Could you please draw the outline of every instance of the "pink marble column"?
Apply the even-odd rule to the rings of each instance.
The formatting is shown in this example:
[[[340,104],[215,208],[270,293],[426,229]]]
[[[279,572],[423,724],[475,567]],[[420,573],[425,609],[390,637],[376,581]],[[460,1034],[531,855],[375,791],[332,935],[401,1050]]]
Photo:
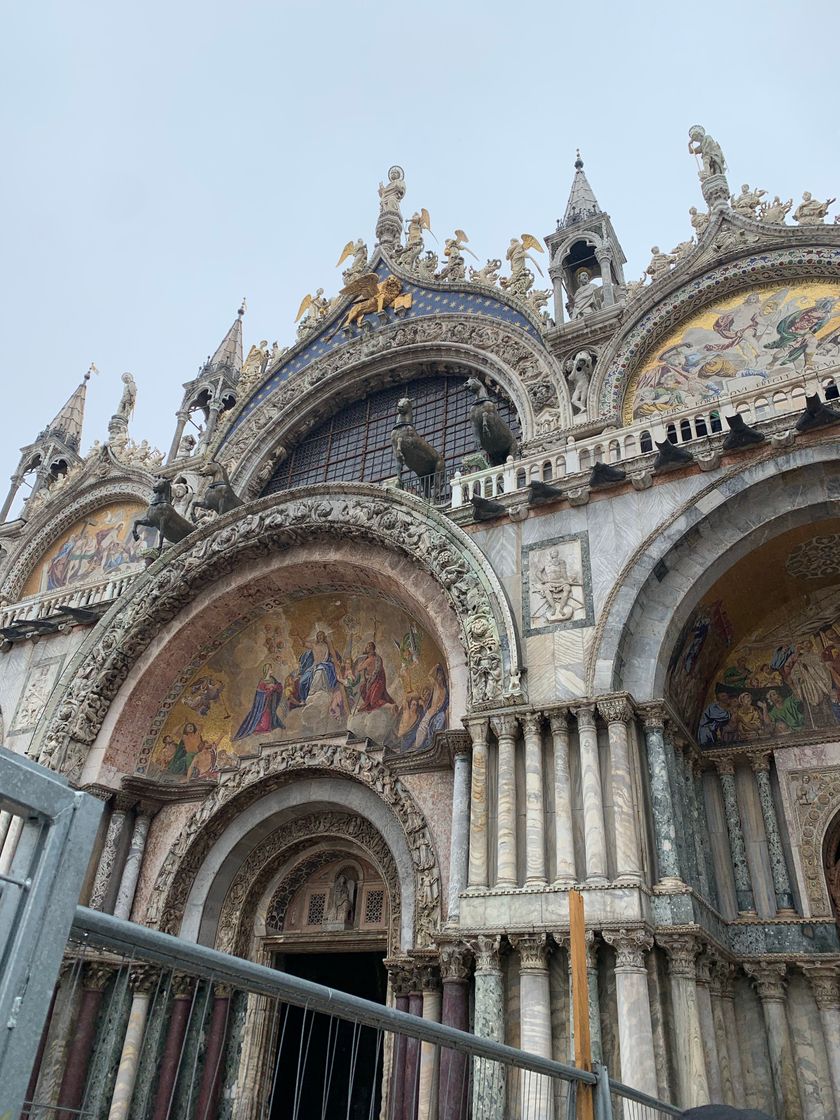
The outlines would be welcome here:
[[[394,1034],[388,1089],[389,1106],[386,1114],[389,1120],[403,1120],[405,1112],[404,1100],[406,1073],[407,1039],[406,1035]],[[409,1013],[409,996],[411,985],[411,964],[403,960],[387,960],[385,964],[389,974],[394,1009]]]
[[[405,1082],[403,1094],[403,1120],[417,1120],[420,1056],[420,1044],[418,1039],[407,1036],[405,1052]],[[412,978],[408,1009],[409,1013],[422,1018],[423,1000],[419,970],[415,969]]]
[[[190,977],[176,975],[172,978],[172,1008],[160,1068],[152,1115],[152,1120],[167,1120],[171,1108],[177,1077],[183,1043],[192,1007],[194,980]]]
[[[230,1009],[232,991],[229,986],[217,983],[214,987],[214,998],[206,1046],[205,1055],[194,1120],[215,1120],[221,1083],[221,1070]]]
[[[465,1031],[469,1030],[468,986],[471,961],[471,955],[465,944],[443,945],[440,950],[440,964],[443,989],[442,1020],[444,1024]],[[439,1098],[438,1120],[466,1120],[469,1091],[466,1054],[444,1047],[440,1053]]]
[[[67,1055],[64,1072],[58,1096],[56,1120],[76,1120],[83,1099],[89,1065],[94,1047],[97,1020],[105,989],[115,970],[111,965],[92,963],[85,966],[82,996],[73,1036]]]

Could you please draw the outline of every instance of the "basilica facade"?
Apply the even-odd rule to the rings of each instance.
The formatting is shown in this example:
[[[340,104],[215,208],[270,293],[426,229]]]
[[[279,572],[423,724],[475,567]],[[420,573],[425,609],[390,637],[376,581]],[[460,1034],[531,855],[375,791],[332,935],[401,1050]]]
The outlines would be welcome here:
[[[165,456],[129,432],[137,388],[129,373],[105,439],[81,447],[87,379],[21,455],[0,525],[0,701],[5,746],[57,770],[106,805],[83,904],[318,981],[352,971],[358,994],[565,1061],[570,1059],[569,888],[584,894],[594,1055],[627,1084],[683,1107],[717,1100],[762,1109],[780,1120],[828,1120],[840,1111],[840,228],[808,193],[798,207],[748,186],[732,190],[720,146],[700,127],[692,128],[700,185],[683,242],[668,254],[655,247],[642,280],[626,280],[620,239],[577,159],[565,216],[546,237],[522,233],[482,266],[462,229],[430,246],[431,212],[407,205],[404,172],[395,166],[380,187],[375,239],[348,241],[334,297],[320,289],[302,300],[294,345],[243,344],[245,308],[185,390]],[[74,1038],[74,991],[57,991],[37,1081],[37,1101],[77,1108],[100,1037]],[[387,1117],[517,1116],[518,1103],[502,1094],[453,1103],[424,1050],[412,1098],[396,1052],[378,1088]],[[218,1116],[263,1117],[272,1064],[269,1040],[244,1017],[218,1093]],[[132,1116],[153,1116],[164,1085],[138,1087]],[[16,844],[6,821],[0,869]],[[89,984],[107,984],[107,971],[91,969]]]

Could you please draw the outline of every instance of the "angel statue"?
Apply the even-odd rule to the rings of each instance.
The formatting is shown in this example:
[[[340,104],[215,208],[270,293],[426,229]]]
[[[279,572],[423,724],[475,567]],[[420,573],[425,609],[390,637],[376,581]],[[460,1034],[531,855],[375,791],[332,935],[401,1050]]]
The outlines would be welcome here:
[[[303,298],[294,322],[299,322],[297,333],[299,341],[306,338],[328,314],[330,305],[328,300],[323,297],[324,289],[319,287],[314,295],[308,294]]]
[[[270,359],[270,353],[267,340],[263,340],[252,346],[243,364],[239,379],[239,387],[240,393],[255,385],[261,378],[267,367]]]
[[[690,127],[688,149],[690,153],[700,157],[701,165],[699,176],[702,181],[716,175],[723,175],[727,169],[720,145],[699,125]]]
[[[511,277],[502,277],[500,281],[502,287],[510,294],[515,296],[524,297],[532,286],[534,282],[534,276],[527,267],[526,260],[534,265],[542,278],[543,274],[536,260],[528,252],[529,248],[540,252],[544,252],[543,246],[537,238],[524,232],[519,239],[511,238],[506,254],[506,260],[511,263]]]
[[[466,266],[463,258],[462,251],[467,252],[477,260],[477,256],[469,249],[465,247],[469,239],[464,230],[456,229],[453,237],[445,240],[444,255],[447,259],[447,263],[441,271],[438,278],[442,280],[455,281],[463,281],[466,276]]]
[[[389,214],[395,214],[401,218],[400,203],[406,192],[406,186],[401,166],[396,165],[389,168],[387,185],[380,182],[378,190],[380,201],[380,217]]]
[[[124,387],[121,398],[114,415],[128,423],[132,415],[136,404],[137,392],[136,384],[132,375],[130,372],[124,372],[121,377]]]
[[[351,282],[367,271],[368,261],[367,244],[361,238],[354,241],[349,241],[345,246],[335,267],[338,267],[352,255],[354,261],[342,274],[345,285]]]
[[[406,244],[397,254],[397,262],[403,267],[410,271],[415,271],[419,259],[424,249],[423,233],[424,229],[431,231],[430,216],[427,209],[423,208],[419,213],[415,211],[407,222]]]

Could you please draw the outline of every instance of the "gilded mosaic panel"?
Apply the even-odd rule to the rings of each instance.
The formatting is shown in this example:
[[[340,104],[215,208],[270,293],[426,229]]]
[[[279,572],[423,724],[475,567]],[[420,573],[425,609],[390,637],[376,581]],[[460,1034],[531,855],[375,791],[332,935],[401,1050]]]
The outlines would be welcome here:
[[[719,300],[676,328],[630,378],[624,398],[623,417],[625,423],[691,407],[708,405],[720,396],[759,387],[781,373],[790,374],[840,361],[840,287],[837,283],[803,282],[756,287]]]
[[[133,541],[132,528],[134,519],[142,515],[145,509],[138,503],[119,503],[98,509],[76,523],[53,544],[29,577],[21,595],[28,596],[119,576],[124,566],[139,563],[144,550],[151,545],[153,538],[146,529],[140,530],[140,541]]]
[[[215,779],[221,769],[238,766],[240,757],[257,753],[262,744],[336,735],[348,731],[404,753],[430,746],[436,732],[447,727],[450,686],[442,652],[427,632],[394,603],[362,594],[335,593],[305,597],[273,606],[258,618],[243,621],[225,641],[190,674],[174,701],[156,737],[145,772],[151,777],[170,780]]]

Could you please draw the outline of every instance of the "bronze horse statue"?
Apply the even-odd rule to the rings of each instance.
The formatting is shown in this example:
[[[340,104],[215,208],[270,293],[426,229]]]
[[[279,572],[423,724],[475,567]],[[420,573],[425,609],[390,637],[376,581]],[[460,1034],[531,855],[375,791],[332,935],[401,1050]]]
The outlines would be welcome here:
[[[194,531],[195,526],[180,514],[173,505],[171,483],[167,478],[157,477],[153,485],[151,498],[145,517],[134,519],[132,534],[134,541],[139,540],[138,526],[144,526],[157,530],[159,535],[158,552],[162,552],[164,542],[177,543]]]
[[[243,504],[241,499],[233,489],[226,471],[222,465],[211,460],[199,469],[198,473],[211,479],[202,498],[193,503],[191,512],[194,520],[195,510],[201,509],[209,510],[221,515]]]
[[[478,379],[471,377],[467,380],[465,387],[475,393],[477,400],[469,412],[477,442],[484,452],[489,464],[494,467],[504,464],[508,457],[516,453],[517,440],[499,413],[496,404],[491,400],[485,387]]]
[[[425,496],[437,499],[442,489],[444,473],[444,457],[418,433],[413,425],[412,402],[408,397],[399,399],[397,406],[398,421],[392,430],[391,438],[393,451],[398,465],[398,483],[402,486],[403,471],[406,466],[417,475],[421,482]]]

